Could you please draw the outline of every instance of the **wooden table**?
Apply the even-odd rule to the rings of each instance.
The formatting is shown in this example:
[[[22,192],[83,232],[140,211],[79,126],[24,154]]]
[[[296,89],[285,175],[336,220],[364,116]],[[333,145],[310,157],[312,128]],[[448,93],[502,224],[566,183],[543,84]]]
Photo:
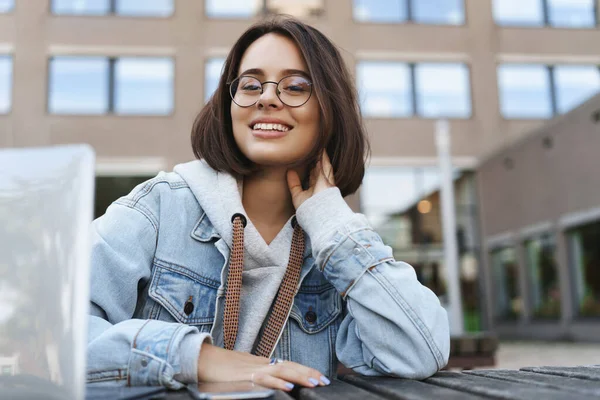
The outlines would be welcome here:
[[[335,380],[329,386],[312,389],[305,388],[293,391],[291,395],[281,392],[277,393],[275,400],[291,400],[295,398],[301,400],[375,400],[392,399],[397,400],[454,399],[469,400],[473,399],[568,400],[600,399],[600,365],[581,367],[529,367],[518,370],[480,370],[466,371],[461,373],[445,371],[440,372],[428,379],[421,381],[391,378],[369,377],[354,375],[347,375]],[[167,399],[190,399],[185,392],[168,393]]]

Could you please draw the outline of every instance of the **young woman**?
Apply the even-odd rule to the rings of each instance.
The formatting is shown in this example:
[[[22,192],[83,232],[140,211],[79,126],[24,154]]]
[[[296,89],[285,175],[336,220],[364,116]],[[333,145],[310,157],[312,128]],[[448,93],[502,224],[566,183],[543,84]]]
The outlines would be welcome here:
[[[394,260],[391,250],[370,227],[363,215],[353,213],[342,198],[356,191],[362,181],[367,144],[352,80],[337,49],[320,31],[292,18],[275,18],[250,27],[231,48],[216,93],[197,117],[192,132],[192,146],[198,160],[178,166],[136,187],[130,194],[118,200],[93,225],[91,316],[88,351],[88,381],[134,385],[162,385],[176,389],[189,382],[250,380],[275,389],[290,390],[296,385],[310,387],[329,384],[339,362],[364,375],[386,375],[420,379],[430,376],[446,365],[449,352],[448,317],[434,294],[418,282],[412,266]]]

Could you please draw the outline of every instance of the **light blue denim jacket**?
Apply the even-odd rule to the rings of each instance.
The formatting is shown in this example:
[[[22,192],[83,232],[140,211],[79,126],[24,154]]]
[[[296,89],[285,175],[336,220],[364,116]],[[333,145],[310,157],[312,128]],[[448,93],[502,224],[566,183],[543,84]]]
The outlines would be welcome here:
[[[195,361],[201,341],[209,341],[222,346],[222,316],[229,247],[216,230],[184,179],[176,173],[164,173],[138,186],[128,195],[114,202],[92,226],[91,314],[89,328],[87,372],[88,382],[104,385],[161,385],[176,389],[195,379],[196,370],[186,367],[184,359]],[[449,355],[449,329],[447,316],[434,293],[419,283],[411,265],[393,260],[392,251],[370,227],[363,215],[352,213],[336,188],[330,188],[313,196],[298,208],[296,216],[308,237],[298,291],[288,321],[283,330],[273,356],[310,366],[331,377],[335,376],[338,361],[364,375],[386,375],[419,379],[426,378],[445,366]]]

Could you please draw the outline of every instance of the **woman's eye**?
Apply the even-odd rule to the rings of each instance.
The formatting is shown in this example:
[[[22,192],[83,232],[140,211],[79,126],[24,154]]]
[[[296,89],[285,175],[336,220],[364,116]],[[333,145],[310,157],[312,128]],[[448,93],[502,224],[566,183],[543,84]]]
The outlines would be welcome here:
[[[285,91],[295,93],[302,93],[306,91],[306,89],[304,86],[296,85],[289,85],[284,88]]]
[[[260,87],[256,85],[248,84],[249,85],[244,85],[242,88],[242,90],[247,91],[259,91],[260,89]]]

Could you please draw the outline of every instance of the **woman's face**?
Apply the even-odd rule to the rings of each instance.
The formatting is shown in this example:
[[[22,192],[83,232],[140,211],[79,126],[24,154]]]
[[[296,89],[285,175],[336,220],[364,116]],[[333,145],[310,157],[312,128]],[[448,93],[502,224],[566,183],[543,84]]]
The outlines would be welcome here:
[[[235,142],[245,156],[253,162],[262,166],[284,166],[299,161],[311,151],[317,139],[320,120],[319,106],[314,91],[306,103],[298,107],[291,107],[283,103],[277,96],[275,84],[268,83],[263,85],[263,92],[256,103],[249,107],[241,107],[232,101],[231,106],[232,125]],[[267,34],[254,41],[245,52],[242,58],[238,75],[252,76],[262,83],[266,81],[279,82],[284,76],[304,74],[310,81],[307,67],[299,50],[292,40],[277,34]]]

